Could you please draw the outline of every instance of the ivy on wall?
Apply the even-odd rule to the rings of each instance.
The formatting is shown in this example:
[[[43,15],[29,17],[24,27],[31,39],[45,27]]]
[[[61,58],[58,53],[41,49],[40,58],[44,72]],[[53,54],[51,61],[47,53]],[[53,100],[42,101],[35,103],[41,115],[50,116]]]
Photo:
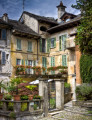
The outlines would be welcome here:
[[[92,83],[92,55],[82,55],[80,61],[80,72],[82,80],[84,83]]]

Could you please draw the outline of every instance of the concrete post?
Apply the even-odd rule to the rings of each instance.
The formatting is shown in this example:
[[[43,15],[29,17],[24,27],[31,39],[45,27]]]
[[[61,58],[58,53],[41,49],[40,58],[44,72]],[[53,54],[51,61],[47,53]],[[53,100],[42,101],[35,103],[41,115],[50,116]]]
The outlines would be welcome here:
[[[39,95],[43,97],[44,97],[44,81],[40,79],[39,82]]]
[[[56,81],[55,79],[56,89],[56,108],[60,110],[63,110],[64,108],[64,82],[59,79],[57,79]]]
[[[44,81],[44,102],[43,107],[44,117],[47,117],[48,115],[48,80]]]
[[[73,100],[76,101],[76,91],[75,93],[76,87],[76,78],[74,76],[72,79],[72,87],[73,85],[72,89],[73,95]]]

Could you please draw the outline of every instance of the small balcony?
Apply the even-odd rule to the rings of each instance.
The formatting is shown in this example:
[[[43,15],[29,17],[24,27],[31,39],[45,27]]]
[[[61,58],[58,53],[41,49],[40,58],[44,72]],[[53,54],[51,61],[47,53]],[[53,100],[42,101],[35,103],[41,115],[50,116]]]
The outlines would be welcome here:
[[[75,49],[75,45],[74,38],[76,37],[71,37],[67,39],[66,47],[67,49],[74,50]]]

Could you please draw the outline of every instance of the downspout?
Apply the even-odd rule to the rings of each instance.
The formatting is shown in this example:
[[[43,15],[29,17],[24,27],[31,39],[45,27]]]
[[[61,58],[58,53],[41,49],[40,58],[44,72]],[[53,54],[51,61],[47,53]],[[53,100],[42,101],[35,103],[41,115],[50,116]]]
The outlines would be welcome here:
[[[38,38],[37,40],[37,64],[38,62]]]

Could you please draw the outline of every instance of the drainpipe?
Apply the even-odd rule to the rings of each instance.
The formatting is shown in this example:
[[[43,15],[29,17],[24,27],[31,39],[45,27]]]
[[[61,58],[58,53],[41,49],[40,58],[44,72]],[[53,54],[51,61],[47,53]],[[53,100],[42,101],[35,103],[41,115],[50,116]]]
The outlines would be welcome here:
[[[38,38],[37,40],[37,64],[38,62]]]

